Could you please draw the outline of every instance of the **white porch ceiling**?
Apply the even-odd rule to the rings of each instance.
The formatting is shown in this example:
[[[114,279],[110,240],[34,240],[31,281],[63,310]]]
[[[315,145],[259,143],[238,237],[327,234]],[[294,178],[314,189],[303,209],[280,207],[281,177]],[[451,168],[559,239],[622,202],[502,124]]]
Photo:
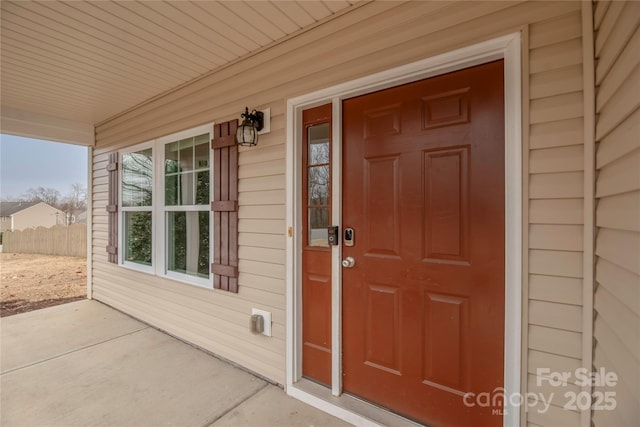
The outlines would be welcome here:
[[[318,23],[331,19],[353,7],[356,1],[105,1],[98,2],[32,1],[3,1],[1,5],[1,104],[4,116],[19,117],[45,117],[73,123],[96,124],[162,93],[274,44]]]

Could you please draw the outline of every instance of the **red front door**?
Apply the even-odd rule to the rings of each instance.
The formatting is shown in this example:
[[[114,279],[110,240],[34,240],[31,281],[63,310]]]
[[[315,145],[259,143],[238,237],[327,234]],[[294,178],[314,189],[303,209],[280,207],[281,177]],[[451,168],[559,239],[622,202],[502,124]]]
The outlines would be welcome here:
[[[343,366],[345,391],[418,421],[435,426],[502,426],[502,417],[489,407],[464,405],[463,394],[489,392],[503,386],[504,322],[504,122],[503,61],[498,61],[343,101],[343,226],[355,229],[355,246],[342,248],[344,257],[354,257],[355,266],[343,269]]]

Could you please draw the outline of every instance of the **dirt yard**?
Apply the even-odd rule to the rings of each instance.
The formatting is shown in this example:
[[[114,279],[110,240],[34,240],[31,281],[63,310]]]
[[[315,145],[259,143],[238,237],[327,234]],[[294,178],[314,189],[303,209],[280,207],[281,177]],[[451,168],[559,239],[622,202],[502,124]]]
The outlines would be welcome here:
[[[86,298],[86,258],[52,256],[48,255],[0,253],[0,316],[3,317],[78,300]]]

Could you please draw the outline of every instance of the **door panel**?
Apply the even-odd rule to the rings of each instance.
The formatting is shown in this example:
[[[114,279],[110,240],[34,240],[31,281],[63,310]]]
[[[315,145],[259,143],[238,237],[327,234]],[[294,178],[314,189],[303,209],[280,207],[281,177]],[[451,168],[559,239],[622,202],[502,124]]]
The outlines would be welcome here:
[[[398,256],[400,240],[400,221],[398,160],[398,156],[388,156],[375,158],[365,159],[365,169],[366,179],[364,189],[366,201],[364,214],[367,219],[366,223],[367,227],[364,242],[368,243],[366,253],[370,256]],[[378,230],[385,230],[385,233],[379,233]]]
[[[424,258],[434,262],[441,260],[464,261],[468,262],[468,243],[469,197],[467,184],[469,175],[469,146],[460,148],[429,151],[424,153],[423,169],[424,183],[423,208],[426,224],[424,231],[425,250]]]
[[[400,359],[397,353],[400,341],[399,296],[398,288],[376,284],[368,284],[366,307],[365,343],[366,350],[365,363],[375,368],[398,374]]]
[[[464,380],[467,376],[462,361],[462,355],[467,344],[465,335],[469,328],[468,317],[469,299],[450,295],[426,292],[425,299],[424,349],[423,349],[425,380],[433,385],[439,384],[459,390],[465,389],[467,385]]]
[[[490,414],[492,408],[464,406],[463,397],[466,392],[490,392],[503,385],[504,331],[504,149],[503,62],[499,61],[346,100],[343,104],[343,226],[355,229],[355,246],[343,248],[343,255],[355,258],[355,267],[343,269],[343,356],[344,390],[424,423],[437,426],[502,425],[502,416]]]

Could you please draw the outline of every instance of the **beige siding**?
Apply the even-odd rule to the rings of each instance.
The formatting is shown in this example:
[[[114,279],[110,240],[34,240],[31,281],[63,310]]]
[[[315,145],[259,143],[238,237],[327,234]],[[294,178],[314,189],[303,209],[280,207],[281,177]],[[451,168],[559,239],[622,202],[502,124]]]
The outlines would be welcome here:
[[[542,413],[532,409],[527,412],[526,418],[531,425],[579,425],[581,413],[563,409],[566,402],[565,393],[579,391],[578,387],[570,383],[565,386],[552,388],[539,376],[538,368],[547,368],[554,372],[573,372],[582,365],[583,339],[583,285],[584,159],[583,41],[581,10],[576,10],[551,20],[530,25],[531,51],[529,57],[529,148],[528,161],[529,181],[528,244],[529,248],[528,329],[528,371],[530,375],[526,378],[528,391],[542,393],[547,397],[554,396],[549,411]],[[543,46],[533,42],[542,39],[546,41]]]
[[[596,251],[596,287],[594,301],[595,316],[594,327],[595,344],[594,355],[594,368],[615,372],[618,376],[618,385],[612,388],[596,387],[596,391],[614,391],[617,404],[616,411],[594,411],[593,419],[595,426],[637,425],[640,415],[640,137],[640,34],[640,2],[604,2],[598,1],[595,6],[596,84],[596,112],[598,116],[596,124],[596,166],[598,174],[596,184],[596,224],[597,228]]]
[[[518,30],[530,35],[526,79],[531,99],[526,99],[529,151],[524,153],[531,175],[524,177],[529,197],[529,223],[525,227],[531,245],[524,261],[530,265],[530,292],[523,301],[530,318],[525,319],[529,351],[525,351],[524,364],[534,376],[538,366],[561,370],[581,366],[581,280],[582,274],[583,120],[581,15],[580,2],[409,2],[373,2],[345,15],[98,126],[94,163],[94,287],[96,297],[277,381],[284,382],[285,354],[284,316],[285,174],[285,105],[288,98]],[[234,118],[246,106],[272,108],[272,130],[256,148],[240,151],[240,292],[238,296],[195,288],[106,264],[105,165],[107,154],[118,148],[214,120],[218,122]],[[247,329],[247,319],[252,306],[274,311],[276,327],[272,340],[252,336]],[[546,414],[522,414],[537,425],[576,425],[580,415],[556,405]]]
[[[64,212],[60,211],[53,207],[44,203],[40,203],[18,212],[13,215],[13,230],[22,230],[37,227],[51,227],[59,224],[63,224],[66,219]]]

